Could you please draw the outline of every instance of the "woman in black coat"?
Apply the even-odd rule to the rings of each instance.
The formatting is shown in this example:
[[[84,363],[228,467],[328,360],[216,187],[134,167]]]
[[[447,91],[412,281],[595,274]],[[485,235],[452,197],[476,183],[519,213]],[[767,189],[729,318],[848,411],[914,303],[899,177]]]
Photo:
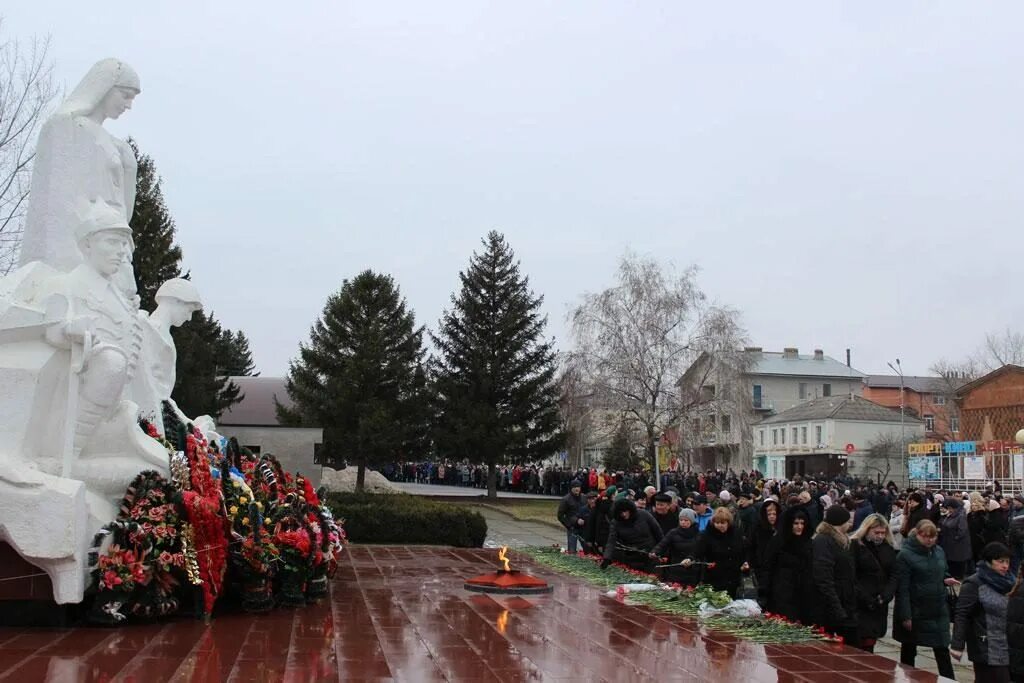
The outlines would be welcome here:
[[[854,559],[858,614],[858,631],[859,643],[851,644],[872,653],[877,639],[884,637],[888,629],[888,606],[894,596],[896,588],[894,570],[897,552],[894,547],[892,535],[887,522],[882,515],[875,513],[867,517],[851,538],[851,547]]]
[[[928,510],[926,508],[924,497],[920,493],[916,491],[908,495],[904,512],[904,520],[901,535],[905,538],[909,536],[910,531],[914,529],[919,522],[929,518]]]
[[[696,555],[699,536],[696,515],[693,510],[686,508],[679,512],[679,523],[678,527],[669,532],[655,548],[651,554],[652,560],[667,557],[668,564],[679,565],[665,568],[664,581],[677,583],[687,586],[697,585],[700,581],[700,567],[695,565],[688,567],[680,566],[684,559],[693,559]]]
[[[770,544],[777,534],[781,512],[780,504],[773,500],[767,500],[762,505],[759,511],[758,522],[750,532],[746,539],[748,546],[747,560],[759,585],[763,579],[764,567]]]
[[[857,600],[854,561],[847,532],[850,524],[851,515],[844,506],[837,504],[828,508],[825,513],[825,520],[819,524],[812,542],[812,569],[814,588],[814,602],[817,625],[842,637],[844,641],[853,645],[859,643],[857,624]]]
[[[812,573],[807,569],[812,565],[811,522],[806,510],[798,507],[790,509],[783,513],[779,532],[770,543],[762,571],[763,579],[759,579],[759,592],[766,611],[784,616],[788,619],[808,625],[813,623],[811,598],[813,591]]]
[[[696,558],[707,563],[704,567],[703,582],[708,584],[718,591],[727,591],[731,597],[735,597],[741,581],[742,572],[749,570],[743,538],[733,521],[733,515],[726,507],[716,509],[707,528],[699,537]]]
[[[654,568],[648,555],[663,537],[661,529],[653,517],[644,510],[639,510],[634,502],[627,499],[621,499],[614,502],[612,509],[612,522],[604,553],[603,569],[614,561],[627,565],[634,569],[649,572]]]

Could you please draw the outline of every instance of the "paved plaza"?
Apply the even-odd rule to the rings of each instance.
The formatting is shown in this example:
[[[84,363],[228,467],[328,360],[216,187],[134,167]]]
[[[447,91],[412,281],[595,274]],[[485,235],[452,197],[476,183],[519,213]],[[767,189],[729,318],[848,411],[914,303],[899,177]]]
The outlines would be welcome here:
[[[458,486],[413,483],[407,482],[391,482],[392,485],[409,494],[436,497],[475,498],[485,498],[487,493],[486,489]],[[498,490],[497,495],[499,499],[549,500],[558,501],[559,497],[553,496],[502,491]]]
[[[328,602],[296,611],[278,610],[264,616],[224,615],[209,624],[187,620],[110,629],[86,628],[57,631],[0,628],[0,679],[19,681],[116,681],[151,683],[166,681],[411,681],[744,681],[829,682],[935,681],[936,675],[903,667],[891,659],[824,642],[783,646],[759,645],[702,627],[692,618],[662,616],[606,598],[596,587],[531,564],[523,555],[513,556],[514,565],[552,583],[554,594],[536,597],[494,597],[464,591],[463,580],[496,568],[494,550],[365,546],[351,547],[334,581]]]

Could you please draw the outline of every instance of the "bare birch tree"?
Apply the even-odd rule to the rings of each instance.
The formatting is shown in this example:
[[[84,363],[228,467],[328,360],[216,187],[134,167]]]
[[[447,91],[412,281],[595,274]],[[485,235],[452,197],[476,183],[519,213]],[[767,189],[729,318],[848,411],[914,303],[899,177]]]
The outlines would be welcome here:
[[[657,445],[664,430],[679,423],[681,417],[700,400],[699,393],[681,392],[677,382],[689,366],[703,354],[732,354],[742,347],[743,335],[737,311],[712,304],[697,283],[697,268],[691,267],[679,273],[651,259],[628,253],[620,261],[614,285],[602,292],[585,294],[581,303],[570,315],[575,346],[572,358],[576,368],[605,406],[619,412],[636,425],[643,435],[647,458],[657,475]]]
[[[25,42],[5,36],[3,20],[0,18],[0,276],[9,272],[16,263],[28,201],[32,162],[39,130],[59,92],[54,80],[53,64],[50,58],[50,42],[48,38],[33,38]]]

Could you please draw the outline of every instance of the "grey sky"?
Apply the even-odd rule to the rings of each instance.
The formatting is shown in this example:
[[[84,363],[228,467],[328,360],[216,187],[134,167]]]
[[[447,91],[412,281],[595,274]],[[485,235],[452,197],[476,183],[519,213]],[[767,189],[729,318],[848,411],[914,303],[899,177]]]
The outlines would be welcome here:
[[[115,55],[137,68],[144,88],[133,109],[110,129],[134,137],[158,164],[186,260],[208,306],[225,325],[248,333],[259,370],[280,375],[330,293],[365,267],[394,274],[421,322],[434,327],[479,239],[492,227],[504,231],[550,313],[550,330],[563,348],[570,341],[564,315],[581,293],[607,287],[624,248],[703,269],[701,284],[714,299],[741,309],[751,341],[768,349],[821,347],[838,359],[850,346],[857,369],[878,373],[897,355],[909,373],[924,373],[932,360],[968,354],[985,334],[1024,320],[1020,281],[1024,99],[1022,90],[1024,4],[945,2],[748,3],[450,2],[90,2],[15,0],[2,8],[8,35],[51,34],[60,80],[72,87],[96,59]]]

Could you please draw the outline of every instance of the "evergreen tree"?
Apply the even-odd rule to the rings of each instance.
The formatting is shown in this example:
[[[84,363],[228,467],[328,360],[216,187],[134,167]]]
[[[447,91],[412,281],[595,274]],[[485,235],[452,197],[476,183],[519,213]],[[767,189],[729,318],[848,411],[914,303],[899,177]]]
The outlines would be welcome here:
[[[433,439],[438,452],[444,456],[488,465],[488,497],[496,497],[496,467],[499,463],[536,461],[559,451],[565,439],[560,426],[553,342],[541,339],[547,320],[539,313],[543,298],[534,296],[502,234],[492,230],[483,241],[486,250],[478,256],[475,252],[466,271],[460,273],[461,292],[452,296],[452,309],[444,313],[437,334],[431,337],[439,352],[433,368],[437,410]]]
[[[229,330],[223,330],[213,315],[198,310],[191,320],[171,332],[177,349],[176,378],[172,397],[184,414],[193,418],[203,415],[209,415],[217,421],[224,411],[244,398],[238,386],[229,380],[230,376],[248,374],[234,371],[239,368],[230,365],[238,361],[239,349],[232,348],[234,337]],[[232,342],[225,343],[225,337]]]
[[[242,332],[223,329],[213,315],[200,311],[181,327],[171,329],[177,351],[176,380],[172,397],[183,412],[190,417],[209,415],[218,420],[224,410],[242,400],[239,387],[227,379],[231,376],[254,375],[255,371],[248,340]],[[161,181],[152,158],[142,153],[134,141],[129,140],[138,165],[135,205],[131,223],[135,245],[133,261],[141,309],[152,312],[156,307],[155,295],[161,285],[171,278],[182,277],[181,265],[182,251],[175,242],[176,228],[162,194]]]
[[[175,224],[167,208],[162,194],[161,181],[152,158],[140,152],[136,143],[129,138],[128,142],[134,152],[138,168],[134,211],[130,224],[132,228],[135,247],[133,259],[136,282],[142,310],[151,311],[155,309],[155,294],[159,287],[167,280],[181,276],[180,263],[182,256],[181,248],[175,243]]]
[[[324,428],[324,463],[337,467],[348,461],[358,464],[356,491],[362,491],[367,466],[423,456],[426,428],[426,375],[424,365],[423,332],[391,277],[367,270],[344,282],[339,292],[329,297],[321,315],[311,329],[309,344],[300,344],[299,357],[290,364],[286,387],[295,408],[276,407],[282,424],[314,424]]]

